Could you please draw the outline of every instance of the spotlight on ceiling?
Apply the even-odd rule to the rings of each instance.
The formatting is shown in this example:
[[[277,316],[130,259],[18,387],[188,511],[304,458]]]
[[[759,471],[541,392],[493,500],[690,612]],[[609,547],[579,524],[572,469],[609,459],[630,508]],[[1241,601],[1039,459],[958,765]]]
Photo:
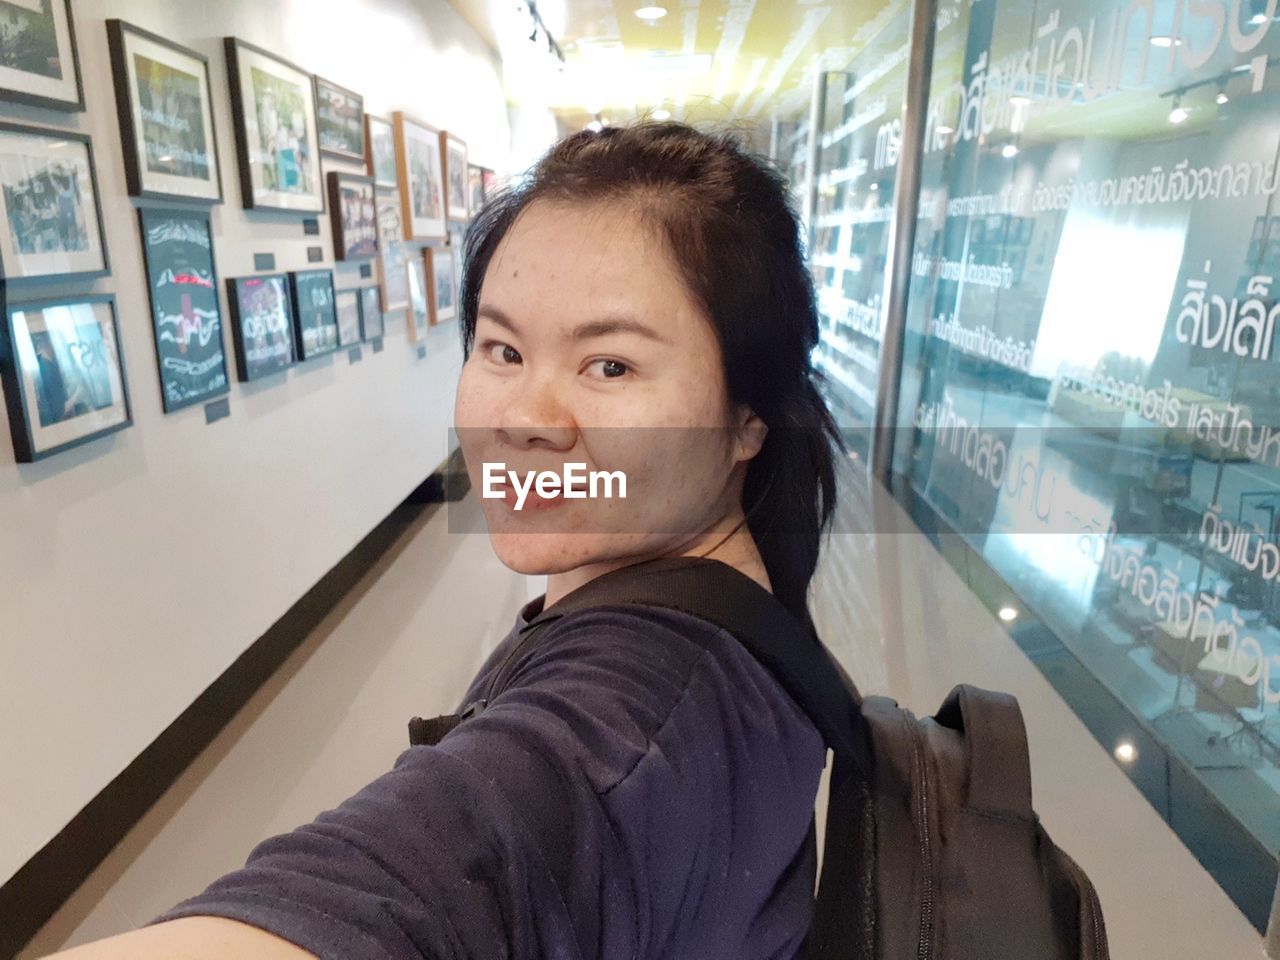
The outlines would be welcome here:
[[[660,108],[653,111],[652,116],[653,119],[659,121],[665,121],[670,119],[671,115],[670,111],[665,109]]]
[[[652,23],[666,16],[668,12],[666,8],[660,6],[652,5],[642,7],[635,10],[635,15],[641,19]]]
[[[1010,143],[1005,145],[1002,150],[1002,156],[1007,159],[1010,159],[1016,156],[1019,152],[1019,148],[1014,144]]]
[[[1174,105],[1168,116],[1168,122],[1175,125],[1181,124],[1189,118],[1189,112],[1181,106],[1180,98],[1175,98]]]

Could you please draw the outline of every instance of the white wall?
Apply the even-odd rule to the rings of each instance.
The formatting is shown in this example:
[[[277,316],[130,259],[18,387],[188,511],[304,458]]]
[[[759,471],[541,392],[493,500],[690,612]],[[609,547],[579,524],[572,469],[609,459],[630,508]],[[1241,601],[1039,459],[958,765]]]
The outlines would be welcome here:
[[[303,365],[261,385],[232,384],[230,418],[206,427],[201,407],[162,414],[136,217],[126,187],[103,19],[117,16],[209,55],[225,202],[213,212],[219,280],[252,272],[254,252],[275,251],[278,271],[306,268],[306,246],[320,242],[333,257],[327,218],[318,237],[304,237],[299,218],[243,211],[221,38],[236,35],[364,95],[367,110],[384,115],[402,108],[465,139],[473,161],[507,172],[510,131],[497,56],[443,0],[75,0],[75,11],[88,110],[75,115],[10,106],[0,107],[0,117],[82,130],[93,136],[112,272],[92,290],[116,293],[135,424],[126,431],[35,465],[16,465],[6,436],[0,436],[0,820],[0,883],[8,879],[313,584],[445,458],[459,352],[456,321],[433,330],[425,360],[408,342],[403,316],[388,317],[385,350],[352,365],[344,352]],[[358,271],[338,269],[339,287],[359,284]]]

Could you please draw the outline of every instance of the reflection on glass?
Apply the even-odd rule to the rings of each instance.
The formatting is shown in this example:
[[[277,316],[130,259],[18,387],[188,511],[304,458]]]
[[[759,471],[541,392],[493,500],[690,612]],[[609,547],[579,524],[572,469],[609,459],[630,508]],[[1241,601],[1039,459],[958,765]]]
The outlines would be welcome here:
[[[940,1],[904,349],[903,416],[894,469],[988,561],[1133,717],[1141,736],[1108,747],[1135,772],[1150,759],[1142,737],[1158,744],[1226,810],[1242,838],[1235,862],[1206,863],[1254,922],[1264,925],[1280,851],[1280,358],[1276,346],[1280,280],[1280,25],[1276,0],[1033,3]],[[876,287],[867,271],[883,270],[884,226],[862,171],[835,185],[835,175],[863,157],[868,175],[893,153],[900,119],[883,115],[845,139],[862,147],[831,161],[826,218],[816,221],[815,270],[823,284],[826,364],[877,353],[844,348],[876,339],[852,319]],[[1162,811],[1192,846],[1197,824],[1180,821],[1171,801]],[[850,401],[842,413],[866,416],[866,407]]]

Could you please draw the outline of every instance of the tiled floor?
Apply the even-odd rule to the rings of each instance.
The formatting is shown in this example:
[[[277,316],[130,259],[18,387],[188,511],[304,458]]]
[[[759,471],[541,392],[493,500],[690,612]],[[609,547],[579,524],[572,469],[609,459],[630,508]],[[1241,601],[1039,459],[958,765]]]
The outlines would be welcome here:
[[[525,600],[541,591],[541,583],[510,572],[497,561],[483,535],[450,533],[446,508],[417,519],[395,548],[295,654],[19,956],[32,958],[137,926],[242,862],[256,841],[308,821],[390,767],[407,742],[406,720],[449,711]],[[838,533],[829,541],[815,586],[815,615],[825,640],[866,693],[886,693],[919,713],[931,714],[954,683],[965,681],[1018,695],[1029,727],[1036,806],[1053,838],[1079,860],[1099,888],[1116,960],[1251,960],[1262,956],[1259,936],[923,536],[912,533]],[[910,523],[888,496],[846,484],[843,530],[911,531]],[[474,498],[447,509],[475,511]],[[456,519],[452,529],[477,529]]]

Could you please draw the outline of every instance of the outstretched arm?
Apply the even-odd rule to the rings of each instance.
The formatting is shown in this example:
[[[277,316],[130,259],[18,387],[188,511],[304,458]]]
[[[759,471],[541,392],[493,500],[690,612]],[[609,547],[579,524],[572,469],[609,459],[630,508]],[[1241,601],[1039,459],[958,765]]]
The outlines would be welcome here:
[[[315,960],[314,955],[273,934],[237,921],[216,917],[197,916],[179,919],[136,930],[51,955],[47,960],[222,960],[232,957],[248,960]]]

